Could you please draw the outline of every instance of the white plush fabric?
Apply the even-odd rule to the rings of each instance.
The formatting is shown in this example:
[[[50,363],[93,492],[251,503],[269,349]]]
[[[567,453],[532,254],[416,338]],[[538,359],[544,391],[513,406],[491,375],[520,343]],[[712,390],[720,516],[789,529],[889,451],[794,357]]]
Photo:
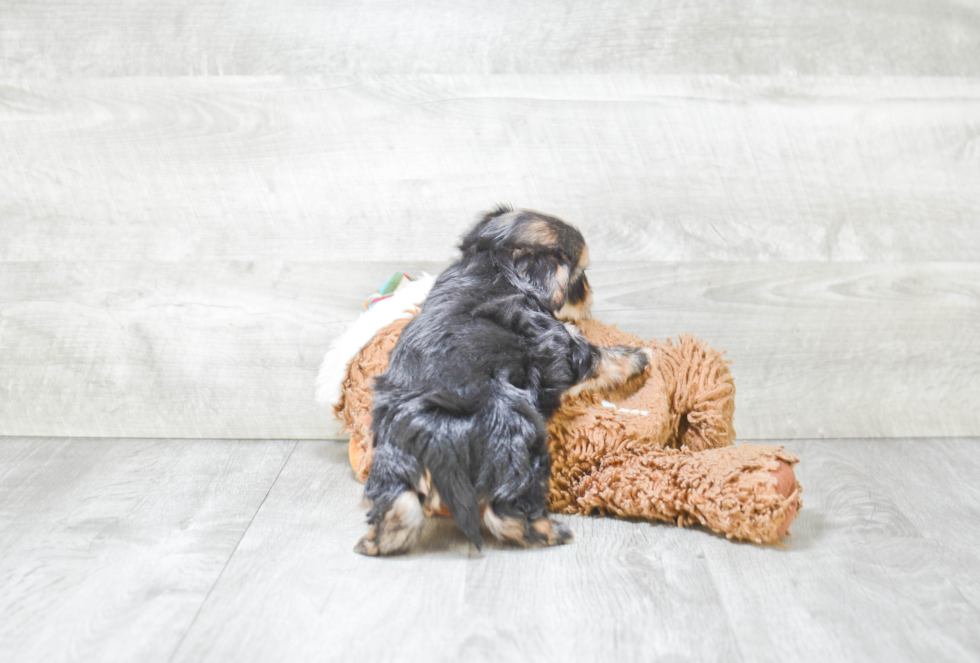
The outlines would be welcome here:
[[[423,303],[435,280],[435,276],[423,273],[420,277],[397,290],[392,296],[375,304],[372,308],[365,312],[344,332],[332,341],[319,369],[316,381],[316,400],[322,405],[332,405],[339,401],[343,381],[345,377],[348,363],[352,360],[364,345],[368,342],[384,327],[397,319],[411,317],[409,311]]]

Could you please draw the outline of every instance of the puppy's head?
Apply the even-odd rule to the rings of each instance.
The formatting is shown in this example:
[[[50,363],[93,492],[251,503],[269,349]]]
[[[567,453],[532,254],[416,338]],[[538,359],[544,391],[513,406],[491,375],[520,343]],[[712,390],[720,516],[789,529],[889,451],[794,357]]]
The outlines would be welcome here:
[[[577,229],[558,218],[529,210],[515,210],[506,206],[501,206],[483,216],[461,242],[460,247],[464,254],[485,251],[493,252],[504,265],[511,266],[519,278],[533,287],[542,297],[557,318],[564,320],[575,320],[588,316],[591,304],[591,292],[585,273],[589,263],[589,251],[581,234]]]

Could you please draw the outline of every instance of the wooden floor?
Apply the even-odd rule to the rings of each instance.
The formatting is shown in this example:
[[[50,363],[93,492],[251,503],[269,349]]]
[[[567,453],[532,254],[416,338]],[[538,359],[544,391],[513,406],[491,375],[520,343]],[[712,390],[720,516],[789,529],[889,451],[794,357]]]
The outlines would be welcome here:
[[[0,0],[0,661],[606,660],[885,661],[980,660],[980,230],[980,0],[682,2],[678,0],[403,1],[109,0]],[[570,518],[578,543],[555,551],[475,550],[447,523],[434,524],[420,552],[398,560],[366,560],[350,551],[363,526],[358,491],[330,413],[312,399],[316,368],[330,342],[363,310],[364,299],[397,270],[437,272],[453,258],[456,240],[479,212],[501,201],[558,214],[579,227],[590,245],[596,316],[651,339],[693,333],[728,353],[737,385],[736,426],[740,439],[783,444],[799,456],[805,506],[782,549],[734,544],[703,531],[602,519]]]
[[[527,551],[490,546],[481,554],[446,521],[431,523],[420,551],[404,558],[377,560],[350,552],[361,531],[360,491],[347,462],[345,445],[334,441],[276,441],[8,438],[0,444],[0,658],[6,661],[93,661],[548,660],[903,661],[976,660],[980,653],[980,486],[980,439],[825,440],[788,442],[787,448],[805,459],[798,471],[804,486],[804,509],[783,548],[731,543],[709,532],[599,518],[563,517],[579,535],[575,544],[556,549]]]

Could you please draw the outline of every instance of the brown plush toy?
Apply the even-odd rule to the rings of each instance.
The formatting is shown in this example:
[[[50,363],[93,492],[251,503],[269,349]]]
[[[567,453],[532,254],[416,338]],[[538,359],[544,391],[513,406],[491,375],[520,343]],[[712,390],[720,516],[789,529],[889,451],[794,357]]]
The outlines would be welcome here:
[[[799,458],[779,448],[754,445],[733,445],[734,382],[723,355],[698,340],[684,336],[675,344],[650,342],[590,318],[577,323],[593,344],[644,346],[654,349],[656,357],[648,371],[615,393],[585,393],[565,400],[548,425],[552,465],[548,504],[551,511],[569,514],[610,514],[620,517],[662,520],[682,526],[698,523],[729,538],[764,543],[776,542],[786,533],[801,506],[800,489],[792,469]],[[350,436],[350,460],[359,481],[366,480],[372,460],[370,379],[384,371],[391,351],[408,319],[399,319],[383,328],[351,360],[334,410]]]

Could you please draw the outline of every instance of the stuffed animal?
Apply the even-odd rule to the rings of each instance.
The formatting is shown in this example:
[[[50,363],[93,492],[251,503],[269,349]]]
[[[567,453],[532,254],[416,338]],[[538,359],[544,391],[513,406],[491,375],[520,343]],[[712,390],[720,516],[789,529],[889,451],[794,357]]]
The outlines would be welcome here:
[[[584,515],[595,514],[666,521],[682,526],[698,523],[729,538],[764,543],[775,543],[787,532],[801,506],[800,489],[792,468],[799,458],[781,448],[734,443],[734,381],[722,354],[689,335],[666,343],[650,342],[591,318],[576,323],[590,341],[600,345],[650,346],[656,358],[646,372],[614,393],[583,393],[573,398],[567,397],[549,423],[549,444],[553,462],[547,503],[552,512]],[[346,336],[334,342],[318,377],[319,400],[334,403],[334,412],[350,435],[349,456],[357,479],[365,481],[371,465],[371,378],[383,372],[402,328],[423,300],[432,279],[428,276],[373,306]]]

